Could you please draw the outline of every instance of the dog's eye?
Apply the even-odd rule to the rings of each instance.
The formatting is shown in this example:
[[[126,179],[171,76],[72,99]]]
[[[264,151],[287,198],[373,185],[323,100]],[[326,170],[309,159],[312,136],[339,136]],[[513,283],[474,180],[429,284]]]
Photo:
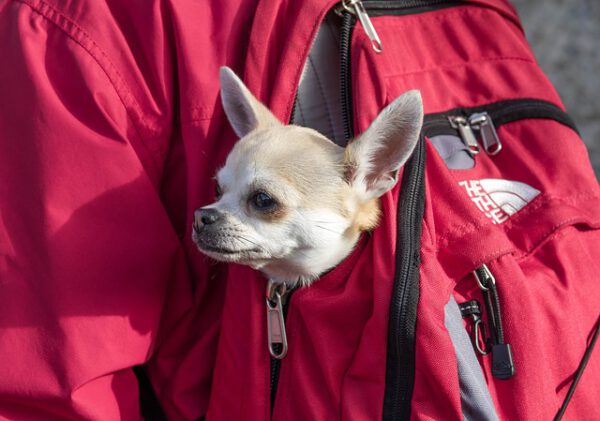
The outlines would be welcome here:
[[[276,206],[276,201],[270,196],[264,192],[257,192],[252,196],[251,201],[252,205],[257,209],[262,211],[269,210]]]
[[[222,191],[220,185],[217,183],[215,186],[215,196],[216,200],[219,200],[222,196]]]

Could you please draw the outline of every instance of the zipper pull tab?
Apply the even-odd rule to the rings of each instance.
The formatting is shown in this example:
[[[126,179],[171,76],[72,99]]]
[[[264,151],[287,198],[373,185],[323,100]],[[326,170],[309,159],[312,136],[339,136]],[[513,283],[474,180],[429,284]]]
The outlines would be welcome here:
[[[273,358],[280,360],[286,356],[288,349],[285,324],[283,304],[283,299],[288,292],[285,283],[277,283],[270,279],[267,286],[266,295],[268,345],[269,351]]]
[[[463,142],[468,149],[469,154],[473,157],[480,153],[479,145],[477,141],[473,131],[466,118],[461,116],[449,116],[448,119],[452,127],[458,130],[461,138]]]
[[[491,349],[492,359],[492,373],[493,377],[503,380],[507,380],[513,377],[515,373],[513,358],[510,344],[494,344]]]
[[[371,42],[372,47],[376,53],[382,53],[382,44],[380,39],[364,6],[361,0],[342,0],[342,5],[345,10],[357,16],[365,32],[369,38]]]
[[[472,114],[469,118],[469,122],[472,127],[480,132],[484,148],[488,154],[492,156],[498,154],[502,148],[501,142],[498,136],[491,118],[487,112],[485,112]]]

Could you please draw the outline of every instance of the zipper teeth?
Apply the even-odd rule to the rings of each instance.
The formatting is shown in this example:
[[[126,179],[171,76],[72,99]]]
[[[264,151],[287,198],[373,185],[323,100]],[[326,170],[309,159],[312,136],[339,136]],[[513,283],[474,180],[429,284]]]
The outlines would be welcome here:
[[[295,95],[289,119],[289,124],[293,124],[295,119],[296,109],[297,111],[298,97],[298,92],[297,90]]]
[[[489,291],[484,291],[484,295],[488,295],[491,306],[491,314],[488,313],[489,322],[492,323],[496,344],[504,344],[504,335],[501,314],[501,310],[499,296],[496,284],[492,282],[488,282],[486,286]],[[475,271],[480,279],[487,279],[487,274],[483,267],[479,267]]]
[[[494,284],[489,286],[493,301],[494,305],[493,307],[493,311],[496,322],[496,338],[498,344],[504,344],[504,337],[502,321],[501,316],[500,303],[497,288]]]
[[[497,111],[490,114],[492,118],[498,120],[503,124],[502,120],[509,118],[513,114],[523,111],[531,110],[546,111],[549,116],[560,120],[571,127],[576,130],[575,124],[567,113],[554,104],[539,100],[526,100],[527,102],[516,103],[508,104],[506,107],[500,108]]]
[[[442,5],[451,4],[449,5],[457,4],[461,4],[464,2],[453,0],[455,1],[443,0],[427,0],[397,1],[368,0],[363,0],[364,8],[369,11],[374,10],[398,10]]]
[[[352,30],[355,23],[355,18],[349,12],[343,13],[341,31],[340,29],[339,49],[340,59],[339,63],[340,73],[340,86],[342,115],[342,119],[344,130],[344,134],[346,142],[350,140],[354,135],[353,124],[352,96],[351,83],[351,59],[350,55],[351,39]]]
[[[533,99],[517,99],[498,102],[483,106],[464,108],[457,108],[441,113],[430,114],[426,117],[423,129],[426,133],[431,131],[447,129],[451,127],[448,121],[448,117],[457,115],[467,117],[471,114],[478,112],[488,112],[496,127],[522,119],[533,118],[546,118],[555,120],[577,131],[576,125],[569,115],[555,104],[543,100]],[[518,115],[523,112],[526,115]]]
[[[270,393],[271,413],[274,406],[278,383],[280,370],[281,366],[281,360],[270,357]],[[279,351],[280,343],[275,345],[277,351]]]
[[[402,257],[396,261],[396,268],[400,267],[394,283],[394,293],[390,310],[390,316],[386,378],[386,384],[383,420],[409,419],[410,415],[410,405],[414,383],[414,336],[416,321],[409,313],[410,307],[409,299],[414,298],[418,301],[418,290],[412,292],[416,297],[410,297],[411,287],[414,287],[412,277],[418,268],[417,253],[419,248],[420,230],[420,221],[422,217],[417,206],[422,196],[423,179],[425,154],[423,141],[421,138],[414,156],[411,160],[415,162],[414,169],[406,189],[402,188],[401,195],[408,198],[406,203],[399,201],[398,218],[401,218],[402,233],[406,238],[398,238],[396,247],[402,247]],[[410,167],[406,166],[405,171]],[[405,176],[410,175],[405,172]]]
[[[486,309],[488,318],[488,322],[492,328],[490,333],[492,334],[493,342],[496,344],[504,344],[504,330],[502,326],[502,316],[500,310],[500,297],[498,297],[498,290],[495,284],[491,282],[487,282],[485,286],[488,290],[483,292],[486,303]],[[479,279],[487,279],[488,275],[483,267],[480,267],[474,270]]]
[[[502,101],[481,106],[462,108],[456,108],[440,113],[428,114],[425,125],[434,124],[438,122],[445,122],[449,116],[454,116],[458,115],[467,117],[471,114],[478,112],[487,112],[494,119],[499,119],[506,118],[507,115],[520,111],[534,109],[543,109],[552,114],[561,114],[566,115],[566,113],[556,105],[546,101],[535,99],[519,99]]]

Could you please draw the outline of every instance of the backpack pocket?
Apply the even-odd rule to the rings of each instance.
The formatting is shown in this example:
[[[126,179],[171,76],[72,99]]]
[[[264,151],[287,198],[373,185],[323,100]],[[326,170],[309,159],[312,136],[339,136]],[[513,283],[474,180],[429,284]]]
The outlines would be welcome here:
[[[553,419],[566,398],[567,393],[590,342],[600,314],[600,296],[596,293],[600,268],[597,252],[600,241],[600,231],[579,224],[562,227],[527,254],[507,254],[492,260],[462,278],[454,289],[454,297],[458,303],[468,306],[475,302],[480,305],[479,323],[476,317],[463,313],[466,330],[469,334],[500,419],[530,419]],[[586,419],[596,411],[597,393],[600,388],[600,359],[596,353],[590,359],[567,411],[567,419]],[[489,303],[489,285],[481,285],[480,276],[475,274],[485,267],[494,278],[494,304]]]
[[[423,131],[429,140],[428,193],[432,204],[428,226],[437,258],[448,277],[459,280],[453,288],[453,297],[463,309],[464,322],[500,419],[551,419],[557,414],[588,345],[600,313],[600,294],[596,293],[598,286],[600,234],[599,189],[582,142],[571,119],[561,108],[551,103],[535,99],[517,99],[475,107],[455,109],[427,116]],[[592,357],[566,414],[574,419],[583,419],[591,413],[600,387],[600,359]]]

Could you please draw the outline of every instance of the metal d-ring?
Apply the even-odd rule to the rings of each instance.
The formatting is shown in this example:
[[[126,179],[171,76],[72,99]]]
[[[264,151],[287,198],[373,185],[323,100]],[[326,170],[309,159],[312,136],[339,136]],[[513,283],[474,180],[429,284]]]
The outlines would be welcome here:
[[[473,331],[473,335],[472,339],[473,345],[478,352],[482,355],[486,355],[489,353],[489,349],[482,349],[480,342],[481,337],[480,336],[480,330],[484,340],[484,344],[486,340],[486,333],[485,326],[482,319],[478,319],[474,322]]]

